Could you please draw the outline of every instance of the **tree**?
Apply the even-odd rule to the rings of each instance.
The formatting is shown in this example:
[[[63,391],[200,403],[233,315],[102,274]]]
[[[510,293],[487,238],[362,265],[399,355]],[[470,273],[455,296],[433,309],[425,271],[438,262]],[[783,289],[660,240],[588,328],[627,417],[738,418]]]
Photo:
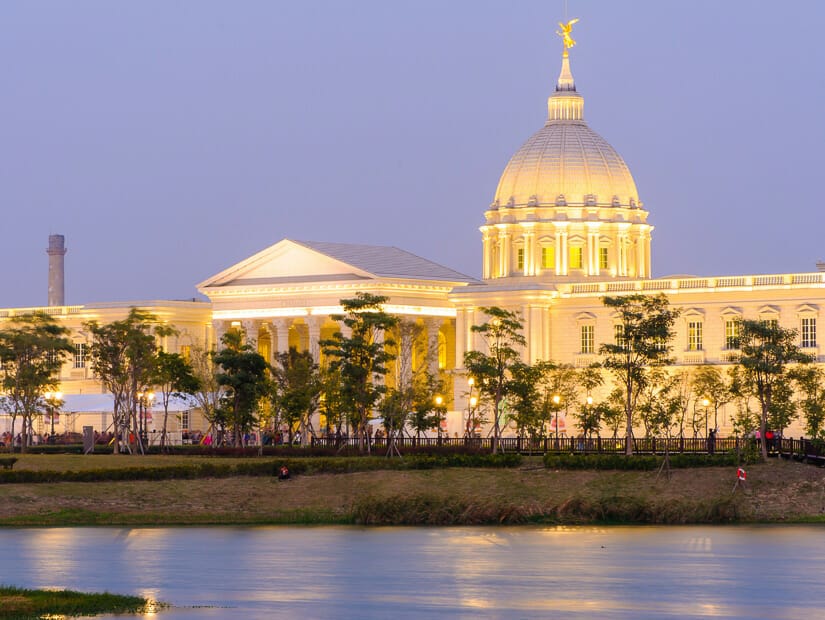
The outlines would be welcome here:
[[[464,356],[464,364],[470,376],[474,378],[480,392],[489,396],[493,409],[493,454],[498,452],[501,432],[500,421],[503,400],[511,388],[510,384],[512,368],[521,361],[520,348],[526,345],[526,341],[521,332],[523,327],[520,317],[516,312],[493,306],[478,308],[489,317],[488,321],[480,325],[472,325],[471,331],[479,335],[485,343],[488,353],[474,350],[467,351]]]
[[[743,319],[738,322],[738,334],[737,343],[741,353],[738,362],[744,372],[744,377],[760,404],[759,430],[762,439],[761,450],[763,459],[767,459],[767,443],[765,437],[775,389],[785,380],[790,363],[808,363],[813,359],[802,352],[797,344],[797,330],[784,328],[772,321],[752,320]]]
[[[670,308],[668,298],[662,294],[655,296],[635,294],[626,296],[604,298],[603,302],[606,307],[614,309],[618,316],[615,343],[602,343],[598,352],[604,357],[603,365],[612,372],[623,388],[625,397],[626,455],[633,455],[633,418],[640,389],[645,385],[647,368],[670,364],[669,356],[674,324],[679,312]]]
[[[601,417],[602,412],[600,408],[594,405],[594,400],[592,396],[593,391],[602,386],[604,382],[604,378],[602,373],[600,364],[595,363],[581,370],[578,374],[578,383],[585,393],[585,400],[578,415],[579,419],[579,426],[581,431],[584,436],[590,438],[594,434],[598,434],[600,429]]]
[[[58,384],[58,374],[63,361],[74,348],[67,336],[68,330],[56,323],[52,317],[43,313],[34,313],[14,317],[7,328],[0,330],[0,364],[2,368],[2,387],[5,394],[3,405],[11,416],[12,450],[14,443],[14,430],[16,418],[22,416],[21,451],[25,452],[32,427],[33,418],[40,413],[45,406],[44,393],[50,390],[55,390]]]
[[[126,441],[127,450],[131,450],[130,437],[135,436],[139,450],[143,453],[143,444],[138,432],[137,418],[139,399],[139,394],[146,391],[150,385],[155,367],[157,349],[156,338],[173,334],[174,330],[170,326],[159,323],[156,316],[137,308],[132,308],[127,318],[102,325],[94,320],[83,325],[91,332],[90,356],[92,369],[103,385],[113,395],[113,429],[115,437],[113,448],[115,454],[119,453],[121,439]]]
[[[780,379],[773,387],[771,403],[768,414],[768,427],[780,436],[784,435],[784,431],[797,416],[797,403],[794,399],[794,389],[790,372]]]
[[[735,406],[735,412],[732,418],[734,432],[736,436],[747,436],[759,429],[759,412],[752,408],[752,400],[754,396],[750,385],[746,380],[744,372],[740,366],[736,365],[728,369],[730,402]]]
[[[669,447],[674,428],[678,427],[678,417],[683,411],[683,405],[686,400],[682,388],[685,379],[677,374],[671,375],[659,370],[647,385],[639,407],[651,435],[656,436],[665,436],[665,456],[659,474],[663,470],[670,479],[670,468]]]
[[[565,425],[569,408],[578,402],[580,383],[579,374],[573,366],[568,364],[554,365],[548,369],[544,384],[545,388],[546,402],[552,414],[549,419],[551,431],[554,433],[557,445],[560,432],[558,428],[559,424],[558,416],[563,409],[565,413]]]
[[[223,349],[215,355],[214,360],[220,369],[217,375],[217,380],[224,390],[221,401],[221,409],[232,430],[232,442],[235,447],[243,444],[243,435],[254,427],[259,401],[269,392],[269,366],[264,358],[248,343],[243,343],[243,337],[240,330],[234,329],[226,332],[222,338]]]
[[[198,379],[195,375],[189,362],[181,354],[158,351],[155,366],[150,381],[157,388],[161,395],[161,402],[164,410],[164,414],[161,438],[161,450],[165,450],[167,446],[167,435],[169,408],[169,404],[172,397],[180,398],[187,395],[193,395],[199,391],[201,387]]]
[[[292,442],[293,432],[296,424],[300,431],[302,445],[307,446],[309,433],[312,430],[311,417],[318,407],[321,390],[320,370],[310,351],[299,351],[294,347],[290,347],[288,351],[276,355],[277,365],[274,370],[275,384],[275,406],[282,418],[288,425],[290,443]]]
[[[799,400],[799,407],[805,418],[805,432],[812,441],[825,441],[825,372],[821,367],[812,365],[804,365],[794,369],[789,373],[800,395]]]
[[[388,301],[387,297],[358,292],[355,298],[340,300],[346,315],[332,315],[333,320],[340,321],[351,331],[351,336],[345,336],[338,330],[331,339],[320,341],[326,355],[334,359],[329,365],[340,373],[343,399],[349,410],[349,416],[355,427],[359,440],[360,452],[369,451],[368,432],[367,426],[372,412],[387,389],[382,379],[388,373],[387,364],[395,358],[388,348],[394,345],[394,341],[386,336],[387,332],[398,323],[398,318],[384,312],[381,306]]]
[[[518,433],[522,438],[526,432],[532,439],[543,434],[546,420],[542,405],[542,396],[540,388],[549,362],[539,362],[535,365],[531,365],[521,362],[517,362],[511,368],[511,378],[508,401],[513,411]]]
[[[722,373],[717,366],[711,365],[701,365],[694,372],[692,383],[694,393],[699,399],[708,399],[708,406],[713,406],[714,418],[713,428],[718,430],[718,415],[719,409],[728,403],[732,397],[729,386]]]
[[[198,388],[192,395],[204,417],[210,424],[210,441],[214,440],[215,428],[218,421],[218,415],[220,407],[222,389],[217,377],[218,369],[214,362],[215,351],[199,346],[192,346],[190,353],[190,363],[193,375],[198,382]]]

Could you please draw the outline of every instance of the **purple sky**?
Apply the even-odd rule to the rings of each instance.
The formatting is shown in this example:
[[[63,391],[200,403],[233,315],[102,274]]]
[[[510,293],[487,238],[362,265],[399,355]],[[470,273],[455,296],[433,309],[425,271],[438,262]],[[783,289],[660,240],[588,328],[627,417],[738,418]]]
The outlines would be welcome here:
[[[560,42],[553,32],[564,15],[564,1],[396,0],[358,1],[58,1],[6,0],[0,4],[0,201],[3,211],[1,307],[46,304],[48,234],[66,234],[66,303],[193,297],[196,283],[283,238],[395,245],[474,276],[480,273],[480,226],[507,160],[545,120],[547,99],[560,67]],[[579,17],[571,61],[588,122],[627,160],[654,226],[654,275],[755,273],[812,271],[825,252],[822,241],[825,134],[825,3],[817,1],[569,1],[569,17]]]

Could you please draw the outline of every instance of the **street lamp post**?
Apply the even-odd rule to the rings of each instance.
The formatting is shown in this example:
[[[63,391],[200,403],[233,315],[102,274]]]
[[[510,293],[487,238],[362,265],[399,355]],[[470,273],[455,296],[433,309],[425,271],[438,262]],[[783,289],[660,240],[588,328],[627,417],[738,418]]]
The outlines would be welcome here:
[[[49,444],[54,444],[55,440],[54,435],[55,431],[54,427],[55,419],[55,410],[60,407],[60,402],[62,399],[62,393],[59,391],[53,392],[49,391],[44,394],[49,414],[51,427],[49,439]]]
[[[554,394],[552,397],[552,402],[554,403],[555,429],[555,449],[558,450],[559,448],[559,440],[558,421],[558,417],[560,408],[561,396],[558,394]]]
[[[701,401],[705,411],[705,437],[708,438],[708,408],[710,403],[709,399],[706,397]]]
[[[443,397],[440,395],[436,395],[434,399],[438,427],[437,432],[438,440],[438,444],[441,445],[442,443],[442,411]]]
[[[465,426],[465,438],[471,438],[471,427],[473,415],[473,409],[477,400],[473,394],[473,390],[475,381],[473,377],[468,377],[468,403],[467,420]]]
[[[588,429],[588,440],[592,435],[592,425],[593,421],[590,419],[590,415],[592,415],[592,407],[594,400],[592,396],[588,395],[586,398],[586,411],[588,423],[587,427]]]

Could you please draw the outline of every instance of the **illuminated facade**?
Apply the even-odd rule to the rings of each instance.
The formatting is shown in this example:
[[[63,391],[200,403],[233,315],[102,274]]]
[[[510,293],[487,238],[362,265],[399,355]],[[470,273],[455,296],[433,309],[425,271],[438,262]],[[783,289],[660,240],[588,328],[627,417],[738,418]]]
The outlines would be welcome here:
[[[480,227],[482,252],[481,281],[396,248],[336,243],[281,241],[197,285],[211,303],[163,302],[51,308],[51,312],[70,327],[78,347],[87,343],[82,321],[122,318],[130,305],[143,307],[180,328],[182,334],[167,346],[174,352],[197,342],[211,347],[227,329],[238,326],[269,360],[292,345],[321,359],[319,341],[344,328],[331,317],[341,312],[340,301],[363,291],[388,297],[387,310],[419,326],[426,348],[439,351],[433,362],[455,385],[448,416],[450,435],[463,432],[462,416],[468,411],[468,383],[460,365],[466,351],[483,347],[470,328],[486,320],[478,308],[498,305],[521,313],[527,344],[523,352],[525,361],[548,360],[583,367],[597,361],[599,344],[613,340],[615,319],[602,302],[603,296],[636,293],[665,293],[680,312],[673,344],[675,363],[685,368],[707,363],[729,365],[735,357],[733,325],[738,318],[762,318],[799,331],[802,349],[822,361],[818,331],[825,302],[825,273],[651,278],[651,225],[629,169],[617,152],[584,122],[584,98],[575,88],[568,51],[573,44],[567,23],[561,71],[553,93],[549,96],[547,122],[509,159]],[[100,393],[99,385],[74,358],[63,370],[63,389],[66,394]],[[730,432],[730,422],[723,411],[720,432]],[[0,311],[1,319],[23,309]]]

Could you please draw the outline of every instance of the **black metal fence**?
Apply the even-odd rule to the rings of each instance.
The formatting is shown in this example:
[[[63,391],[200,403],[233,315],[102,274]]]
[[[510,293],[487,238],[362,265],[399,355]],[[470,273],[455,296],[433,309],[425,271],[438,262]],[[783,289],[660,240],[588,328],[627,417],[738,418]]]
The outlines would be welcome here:
[[[518,452],[523,454],[564,453],[591,454],[623,454],[626,450],[626,440],[622,438],[601,437],[585,438],[568,437],[554,438],[501,437],[500,448],[506,452]],[[640,454],[664,454],[666,450],[671,453],[692,454],[708,454],[740,450],[759,445],[754,438],[720,437],[713,439],[698,437],[678,437],[674,438],[633,438],[633,452]],[[492,451],[492,438],[469,437],[465,438],[447,437],[405,437],[395,439],[398,448],[457,448],[484,451]],[[769,451],[793,455],[803,454],[810,446],[808,440],[778,439],[769,441]],[[345,437],[328,436],[311,438],[311,447],[341,448],[345,446],[358,447],[360,440],[356,437]],[[370,437],[370,445],[375,449],[387,448],[387,439]]]

